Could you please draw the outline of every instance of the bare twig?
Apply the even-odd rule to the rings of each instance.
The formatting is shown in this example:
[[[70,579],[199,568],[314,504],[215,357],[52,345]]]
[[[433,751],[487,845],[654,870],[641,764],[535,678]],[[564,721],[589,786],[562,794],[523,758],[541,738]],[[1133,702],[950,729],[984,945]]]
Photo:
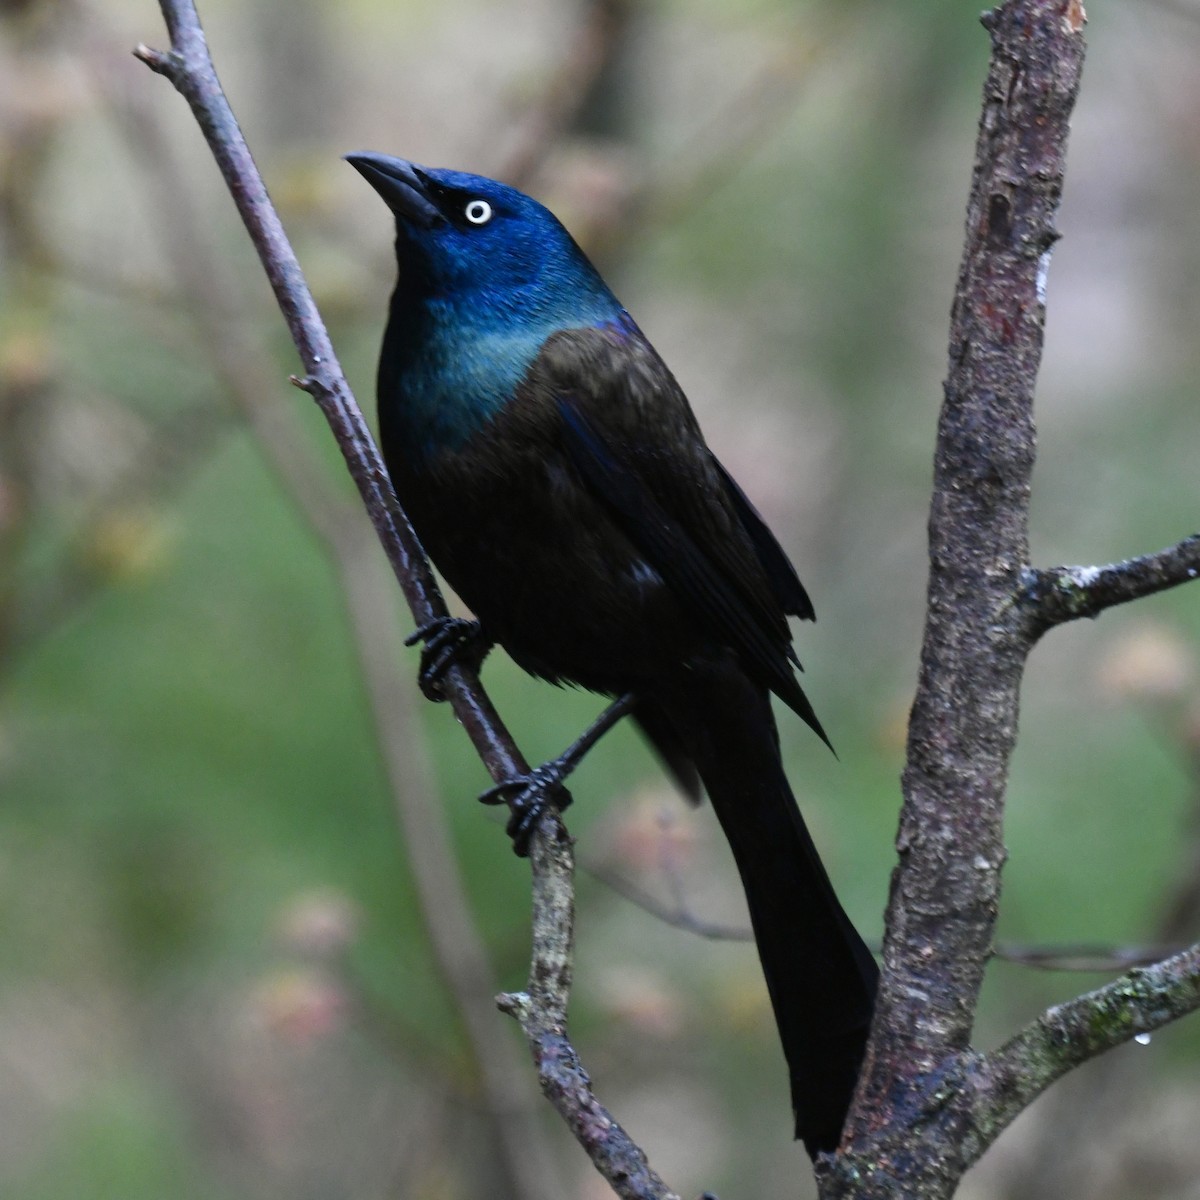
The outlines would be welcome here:
[[[991,957],[1010,964],[1048,971],[1087,973],[1099,973],[1152,965],[1182,950],[1179,946],[1150,945],[1121,947],[1086,943],[1072,943],[1037,945],[997,943]],[[708,940],[742,942],[751,941],[754,935],[748,926],[737,926],[707,921],[695,915],[684,902],[666,903],[618,872],[584,863],[582,869],[629,902],[665,924]],[[868,944],[876,953],[880,947],[868,940]]]
[[[704,920],[696,916],[677,898],[675,903],[670,904],[660,901],[649,892],[619,873],[604,867],[584,863],[583,869],[613,891],[639,908],[670,926],[692,933],[709,940],[753,941],[753,933],[748,926],[733,926]]]
[[[1129,1103],[1143,1070],[1132,1056],[1117,1054],[1095,1065],[1089,1073],[1090,1086],[1055,1093],[1039,1109],[1044,1118],[1025,1153],[1012,1158],[1005,1174],[1008,1193],[1032,1200],[1062,1197],[1065,1189],[1097,1194],[1096,1129],[1105,1127],[1108,1138],[1143,1137],[1143,1128],[1138,1127],[1138,1114],[1145,1115],[1144,1105]],[[1186,733],[1174,733],[1171,742],[1181,742],[1192,773],[1193,791],[1189,827],[1179,846],[1180,860],[1177,877],[1167,891],[1151,937],[1159,944],[1127,949],[1130,958],[1122,967],[1148,966],[1183,952],[1200,923],[1200,762],[1197,746]],[[1149,1033],[1137,1035],[1139,1041],[1149,1042]],[[1096,961],[1107,971],[1108,962]],[[1139,948],[1145,956],[1133,958]]]
[[[1200,578],[1200,534],[1195,534],[1154,553],[1103,566],[1066,566],[1026,572],[1022,600],[1039,632],[1058,624],[1083,617],[1095,617],[1108,608],[1160,592]]]
[[[193,323],[214,372],[255,435],[262,454],[332,558],[346,603],[380,749],[413,873],[419,911],[442,979],[462,1020],[511,1194],[525,1198],[554,1195],[552,1162],[532,1112],[519,1061],[508,1041],[496,1032],[490,999],[495,977],[466,898],[466,890],[438,803],[431,771],[418,738],[409,689],[399,675],[401,636],[396,626],[391,594],[380,574],[358,510],[326,483],[323,469],[280,406],[269,399],[280,386],[238,324],[230,321],[232,291],[219,270],[220,256],[201,243],[202,223],[191,209],[189,190],[178,176],[154,115],[139,99],[124,92],[110,75],[99,79],[131,145],[138,148],[157,199],[153,209],[172,218],[163,240]]]
[[[1200,943],[1151,967],[1134,970],[1109,985],[1051,1009],[982,1061],[980,1074],[986,1097],[977,1110],[977,1117],[993,1137],[1047,1087],[1073,1067],[1135,1037],[1147,1033],[1200,1008]]]
[[[1118,947],[1091,944],[1031,945],[1000,943],[995,947],[994,958],[1016,965],[1049,971],[1095,973],[1127,970],[1132,967],[1149,966],[1182,951],[1183,947],[1166,945],[1149,945]]]
[[[518,1020],[528,1040],[543,1091],[619,1197],[625,1200],[680,1200],[648,1165],[644,1153],[592,1094],[589,1078],[566,1034],[566,1014],[573,964],[573,923],[545,919],[546,914],[573,910],[573,850],[565,831],[555,839],[539,839],[531,849],[534,883],[533,954],[527,992],[498,996],[498,1005]]]

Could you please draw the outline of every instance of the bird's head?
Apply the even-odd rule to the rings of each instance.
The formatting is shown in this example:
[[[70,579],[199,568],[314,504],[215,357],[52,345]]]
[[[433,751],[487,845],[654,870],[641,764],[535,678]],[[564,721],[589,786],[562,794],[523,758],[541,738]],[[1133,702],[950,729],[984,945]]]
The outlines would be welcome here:
[[[368,152],[359,152],[345,156],[383,198],[395,216],[402,283],[428,301],[459,311],[457,315],[503,321],[507,318],[529,324],[573,326],[614,319],[623,311],[586,256],[553,214],[527,195],[495,180],[455,171],[422,167],[405,160]]]

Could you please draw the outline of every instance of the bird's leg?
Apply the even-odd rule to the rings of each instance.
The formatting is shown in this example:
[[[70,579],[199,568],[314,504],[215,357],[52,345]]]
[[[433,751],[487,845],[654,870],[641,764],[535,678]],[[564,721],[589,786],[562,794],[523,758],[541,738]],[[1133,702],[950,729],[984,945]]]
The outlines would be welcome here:
[[[570,804],[570,796],[561,786],[598,740],[637,705],[634,693],[626,693],[609,705],[591,725],[559,756],[535,768],[526,775],[506,780],[485,791],[479,798],[482,803],[492,805],[507,803],[511,813],[506,829],[518,856],[527,857],[532,832],[549,804],[555,804],[560,812]]]
[[[423,642],[417,681],[423,694],[430,701],[440,702],[446,699],[442,684],[445,674],[452,666],[462,665],[478,671],[494,643],[477,621],[447,616],[442,616],[425,623],[405,639],[406,647]]]

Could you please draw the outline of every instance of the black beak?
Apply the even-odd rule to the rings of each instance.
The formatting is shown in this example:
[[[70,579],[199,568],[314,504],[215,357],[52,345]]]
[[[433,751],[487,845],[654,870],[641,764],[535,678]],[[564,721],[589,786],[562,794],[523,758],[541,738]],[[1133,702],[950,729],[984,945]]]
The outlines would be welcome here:
[[[426,175],[409,161],[371,152],[361,151],[343,156],[371,185],[395,214],[424,227],[430,227],[444,218],[430,198]]]

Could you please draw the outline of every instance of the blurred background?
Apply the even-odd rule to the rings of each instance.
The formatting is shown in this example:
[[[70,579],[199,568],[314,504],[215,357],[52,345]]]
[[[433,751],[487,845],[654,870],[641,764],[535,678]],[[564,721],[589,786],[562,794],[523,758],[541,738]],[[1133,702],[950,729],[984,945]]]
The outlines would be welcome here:
[[[491,1008],[493,992],[522,987],[527,963],[528,867],[511,854],[498,816],[472,799],[488,781],[448,710],[418,703],[405,614],[316,407],[285,381],[298,366],[253,253],[182,99],[128,53],[167,40],[151,0],[4,0],[0,18],[0,1189],[9,1200],[329,1200],[598,1197],[610,1194],[537,1093],[514,1023]],[[406,0],[203,2],[216,63],[365,409],[373,409],[374,363],[393,271],[389,214],[339,155],[362,147],[509,178],[549,203],[586,246],[683,383],[714,447],[781,536],[815,600],[820,623],[797,630],[808,690],[841,756],[837,762],[793,719],[782,721],[792,780],[845,903],[870,941],[880,936],[922,618],[925,517],[945,343],[988,41],[970,4],[754,0]],[[1179,0],[1095,6],[1050,284],[1032,540],[1038,564],[1104,562],[1158,548],[1200,525],[1200,5]],[[681,1195],[812,1195],[807,1159],[791,1141],[786,1080],[752,947],[720,934],[746,925],[735,875],[708,809],[686,810],[630,730],[617,731],[579,771],[569,820],[581,861],[573,1033],[600,1095]],[[1063,946],[1135,948],[1195,939],[1200,929],[1200,592],[1184,589],[1051,634],[1032,659],[1012,780],[1002,938],[1014,951]],[[967,1179],[969,1199],[1200,1197],[1200,1021],[1193,1019],[1087,1066],[1040,1101]],[[497,652],[484,678],[531,760],[555,755],[598,709],[597,699],[530,681]],[[990,971],[976,1037],[993,1046],[1048,1004],[1112,978],[996,962]]]

